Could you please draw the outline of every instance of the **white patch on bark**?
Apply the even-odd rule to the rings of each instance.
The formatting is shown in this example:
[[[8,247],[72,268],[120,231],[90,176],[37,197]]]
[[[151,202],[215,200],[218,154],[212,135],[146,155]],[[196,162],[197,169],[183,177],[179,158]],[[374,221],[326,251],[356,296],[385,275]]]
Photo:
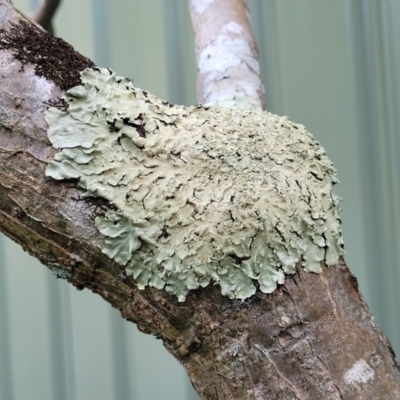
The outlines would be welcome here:
[[[241,34],[243,31],[243,29],[241,25],[233,21],[231,21],[224,26],[223,30],[225,31],[232,32],[237,34]]]
[[[365,383],[369,381],[374,379],[375,374],[373,369],[367,364],[365,360],[360,359],[356,362],[353,365],[346,373],[344,377],[345,382],[350,385],[356,383]]]
[[[21,82],[21,85],[27,85],[33,93],[38,93],[38,97],[44,102],[49,99],[54,88],[54,83],[50,82],[46,78],[39,76],[34,73],[34,67],[28,64],[24,66],[25,71],[29,69],[33,72],[31,74],[27,74],[28,80],[24,82]],[[0,51],[0,68],[4,76],[15,74],[15,71],[22,68],[22,64],[14,59],[11,55],[6,52]]]
[[[262,87],[262,83],[259,76],[259,64],[247,41],[240,38],[232,39],[229,34],[222,33],[200,53],[198,62],[200,74],[204,74],[203,93],[203,98],[207,100],[207,104],[225,106],[229,103],[231,107],[239,107],[245,109],[250,109],[261,108],[261,104],[259,98],[258,88]],[[234,70],[241,71],[240,75],[249,77],[247,80],[237,80],[235,85],[224,86],[218,87],[218,82],[223,82]],[[245,98],[249,99],[249,106],[241,107],[246,103],[237,104],[236,98]],[[241,26],[232,22],[231,28],[236,29],[234,25]],[[215,90],[217,84],[218,90]]]
[[[30,78],[31,83],[35,86],[35,93],[38,93],[38,97],[40,97],[43,101],[47,101],[50,97],[53,89],[54,88],[54,84],[46,79],[46,78],[35,75],[32,75]]]
[[[191,15],[195,32],[196,52],[196,57],[198,68],[198,99],[199,103],[210,105],[221,105],[225,103],[231,106],[246,109],[264,108],[265,104],[264,88],[260,76],[257,45],[254,38],[249,21],[246,17],[247,8],[245,0],[237,2],[233,8],[229,8],[228,3],[223,1],[213,2],[211,7],[201,14],[198,9],[200,4],[195,0],[191,0]],[[249,106],[242,101],[243,98],[249,98]],[[240,102],[235,101],[238,94],[241,98]],[[240,79],[246,83],[238,82]]]
[[[212,4],[214,0],[192,0],[191,2],[192,6],[196,13],[201,14],[206,11],[207,8]]]
[[[214,41],[204,48],[199,57],[199,69],[202,73],[214,71],[218,71],[222,72],[227,70],[229,68],[239,65],[243,60],[255,71],[259,74],[259,64],[257,60],[254,56],[249,45],[245,40],[238,38],[232,40],[227,34],[221,34]]]

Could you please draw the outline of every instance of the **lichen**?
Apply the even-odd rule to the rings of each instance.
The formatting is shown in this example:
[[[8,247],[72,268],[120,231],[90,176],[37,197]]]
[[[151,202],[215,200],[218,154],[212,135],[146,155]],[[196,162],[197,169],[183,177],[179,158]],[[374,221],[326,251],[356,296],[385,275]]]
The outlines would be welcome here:
[[[99,196],[115,206],[103,216],[96,217],[95,224],[105,238],[103,252],[126,268],[126,272],[132,275],[141,289],[149,285],[178,296],[179,301],[183,301],[190,290],[207,286],[211,281],[220,286],[223,294],[232,298],[244,299],[254,294],[258,285],[262,292],[271,293],[284,281],[286,274],[294,274],[296,263],[301,262],[306,271],[321,272],[321,262],[333,266],[344,252],[338,210],[339,199],[333,192],[333,186],[337,181],[336,172],[321,146],[302,126],[270,113],[198,106],[190,107],[172,106],[137,88],[130,81],[117,76],[108,69],[87,69],[81,74],[82,84],[65,92],[65,99],[69,106],[67,111],[50,108],[45,117],[49,125],[48,136],[55,148],[62,149],[48,165],[46,174],[58,180],[76,178],[88,196]]]
[[[71,277],[72,276],[71,272],[66,269],[59,267],[53,267],[51,270],[53,274],[56,278],[62,279],[66,279]]]

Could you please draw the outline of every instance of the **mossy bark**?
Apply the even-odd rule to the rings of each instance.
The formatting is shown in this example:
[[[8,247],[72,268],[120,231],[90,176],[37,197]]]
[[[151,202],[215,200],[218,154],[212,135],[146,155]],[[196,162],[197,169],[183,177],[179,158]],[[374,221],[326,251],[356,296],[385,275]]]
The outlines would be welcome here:
[[[97,198],[83,199],[75,180],[57,182],[45,176],[45,169],[56,152],[49,142],[44,114],[49,103],[56,104],[67,84],[57,63],[45,66],[44,75],[39,75],[34,59],[22,64],[16,57],[16,49],[3,47],[0,56],[0,229],[49,268],[65,269],[67,280],[79,289],[87,288],[98,294],[120,311],[124,318],[135,323],[143,331],[157,336],[186,369],[200,396],[204,399],[324,399],[400,399],[400,371],[389,343],[375,322],[359,292],[356,281],[342,260],[334,267],[323,266],[322,274],[305,273],[298,265],[296,274],[286,279],[273,294],[257,293],[245,301],[231,300],[221,294],[218,287],[210,286],[190,292],[184,303],[179,303],[176,297],[151,287],[139,291],[132,277],[126,276],[124,269],[101,252],[102,240],[94,224],[96,215],[111,209],[107,202]],[[12,22],[28,21],[16,11],[8,0],[0,0],[0,36],[9,31]],[[70,51],[71,77],[86,67],[80,55]],[[43,51],[50,36],[43,32]]]

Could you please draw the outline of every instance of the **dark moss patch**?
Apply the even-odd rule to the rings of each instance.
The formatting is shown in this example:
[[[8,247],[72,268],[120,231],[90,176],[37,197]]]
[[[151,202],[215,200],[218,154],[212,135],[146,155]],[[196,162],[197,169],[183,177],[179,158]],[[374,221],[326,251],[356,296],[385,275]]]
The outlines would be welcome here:
[[[63,98],[59,98],[61,99],[51,100],[48,102],[43,103],[47,105],[50,107],[53,107],[65,112],[66,112],[68,108],[68,104]]]
[[[71,45],[32,24],[25,21],[21,21],[17,24],[11,24],[10,30],[0,30],[0,50],[9,50],[13,53],[14,57],[24,65],[29,64],[34,65],[36,74],[45,78],[53,82],[64,91],[80,84],[80,72],[89,67],[94,66],[93,62],[75,51]]]
[[[107,211],[112,210],[116,211],[117,209],[116,207],[107,200],[99,197],[87,196],[85,197],[71,197],[73,201],[81,202],[85,202],[87,206],[87,208],[89,208],[93,214],[93,218],[98,217],[104,217]]]

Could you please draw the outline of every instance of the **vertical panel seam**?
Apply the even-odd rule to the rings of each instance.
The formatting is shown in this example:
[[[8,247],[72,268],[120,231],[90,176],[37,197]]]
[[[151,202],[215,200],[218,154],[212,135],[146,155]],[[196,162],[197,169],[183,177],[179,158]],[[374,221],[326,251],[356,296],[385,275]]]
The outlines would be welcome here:
[[[6,283],[6,266],[4,254],[5,249],[3,244],[4,238],[0,232],[0,399],[5,400],[13,400],[12,360],[10,350],[11,343],[10,342],[9,321],[8,312],[9,308],[8,303],[8,293]]]

